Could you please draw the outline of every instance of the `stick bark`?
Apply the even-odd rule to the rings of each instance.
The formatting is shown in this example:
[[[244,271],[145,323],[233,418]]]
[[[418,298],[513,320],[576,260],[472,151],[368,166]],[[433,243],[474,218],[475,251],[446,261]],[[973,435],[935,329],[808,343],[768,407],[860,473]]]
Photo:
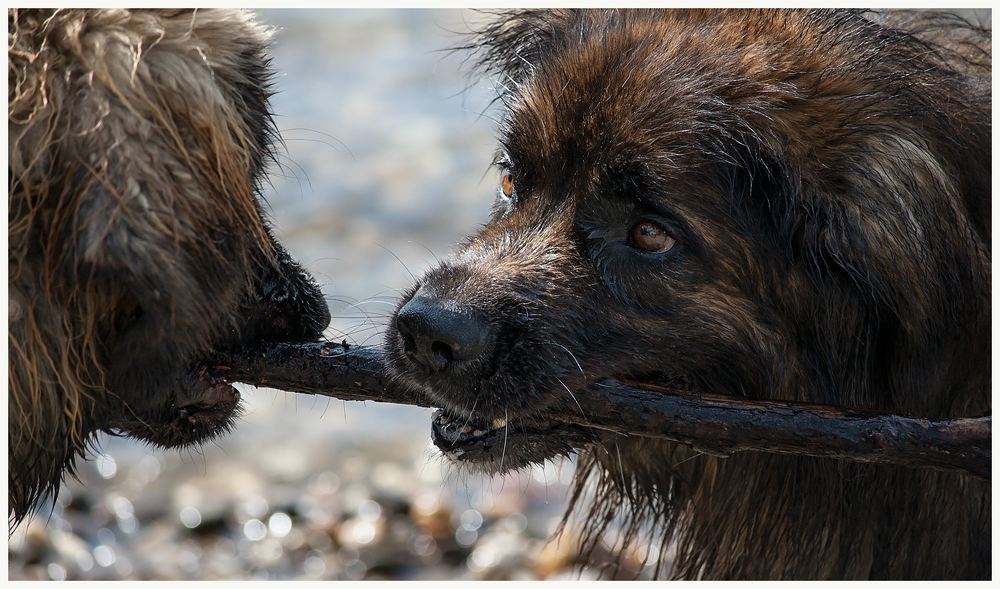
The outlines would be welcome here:
[[[629,435],[659,438],[681,443],[710,454],[724,456],[741,451],[758,451],[831,458],[957,472],[985,479],[991,478],[991,416],[963,417],[938,421],[843,407],[756,400],[720,395],[698,394],[642,383],[604,380],[582,391],[573,391],[580,408],[546,414],[546,419]],[[376,348],[329,343],[271,344],[249,355],[227,355],[218,359],[216,368],[227,380],[299,393],[322,395],[350,401],[371,401],[432,407],[436,405],[416,391],[406,389],[386,376],[381,351]]]

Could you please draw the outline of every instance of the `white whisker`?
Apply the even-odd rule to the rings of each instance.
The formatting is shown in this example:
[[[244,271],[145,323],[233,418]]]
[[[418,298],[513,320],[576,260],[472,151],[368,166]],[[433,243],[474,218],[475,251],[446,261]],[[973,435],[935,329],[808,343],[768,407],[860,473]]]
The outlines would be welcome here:
[[[576,365],[582,376],[586,377],[586,375],[581,365],[575,355],[569,349],[562,345],[554,342],[552,344],[561,348],[567,352],[574,361]]]
[[[624,474],[624,467],[620,452],[620,446],[616,442],[615,447],[618,461],[619,465],[619,473],[621,477],[622,489],[622,493],[627,495],[625,479]]]
[[[557,378],[557,381],[560,383],[570,396],[580,411],[582,417],[586,420],[587,418],[584,411],[575,396],[569,388],[561,379]]]
[[[504,441],[502,451],[499,471],[502,473],[504,472],[503,467],[509,431],[509,407],[505,407]]]

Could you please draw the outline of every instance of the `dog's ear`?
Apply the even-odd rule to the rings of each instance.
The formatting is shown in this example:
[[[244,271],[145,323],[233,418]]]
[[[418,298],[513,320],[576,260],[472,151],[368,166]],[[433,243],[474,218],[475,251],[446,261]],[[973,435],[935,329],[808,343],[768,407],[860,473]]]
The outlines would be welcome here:
[[[976,229],[974,216],[963,204],[962,193],[949,164],[925,139],[897,128],[894,132],[874,133],[855,137],[851,149],[842,147],[793,163],[779,175],[795,181],[782,183],[781,204],[773,208],[776,222],[793,259],[798,259],[820,281],[837,280],[854,290],[873,307],[888,311],[913,333],[928,333],[929,309],[941,305],[940,313],[949,314],[949,291],[964,292],[970,280],[981,285],[984,278],[967,269],[982,269],[977,258],[988,245],[983,243]]]

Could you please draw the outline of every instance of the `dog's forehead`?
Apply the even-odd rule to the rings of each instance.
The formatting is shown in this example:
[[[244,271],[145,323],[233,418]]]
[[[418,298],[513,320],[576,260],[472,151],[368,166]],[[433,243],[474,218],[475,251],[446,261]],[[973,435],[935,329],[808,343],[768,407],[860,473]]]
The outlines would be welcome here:
[[[792,51],[788,44],[795,35],[808,37],[818,48],[824,44],[823,36],[806,13],[787,15],[780,21],[735,18],[732,13],[656,11],[568,30],[558,44],[538,56],[529,74],[511,93],[501,138],[502,148],[524,173],[548,182],[591,176],[609,162],[649,164],[682,172],[696,162],[732,158],[725,148],[746,143],[746,138],[773,140],[760,137],[758,121],[767,121],[769,132],[790,135],[798,132],[792,112],[802,104],[804,88],[819,88],[822,72],[841,67],[837,59],[827,54],[822,62],[812,52]]]
[[[669,113],[676,110],[683,96],[671,96],[660,91],[657,71],[639,48],[612,56],[601,54],[595,49],[591,51],[566,52],[543,64],[529,83],[523,85],[509,110],[502,142],[508,154],[528,168],[532,162],[559,161],[557,171],[574,173],[629,155],[637,157],[651,153],[683,129],[683,123]]]

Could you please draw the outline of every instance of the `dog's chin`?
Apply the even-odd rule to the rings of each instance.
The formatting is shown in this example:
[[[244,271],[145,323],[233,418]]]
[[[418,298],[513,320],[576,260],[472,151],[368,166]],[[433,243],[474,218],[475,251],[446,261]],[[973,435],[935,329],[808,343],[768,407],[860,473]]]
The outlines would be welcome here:
[[[240,393],[211,368],[201,365],[182,379],[183,386],[171,406],[147,419],[134,418],[117,425],[113,428],[121,433],[163,448],[178,448],[203,442],[225,434],[231,431],[240,413]]]
[[[521,469],[560,456],[566,456],[594,441],[594,435],[585,428],[536,418],[522,418],[483,420],[475,415],[463,416],[446,409],[438,409],[434,412],[431,428],[431,440],[447,458],[466,469],[489,474],[500,474]]]

